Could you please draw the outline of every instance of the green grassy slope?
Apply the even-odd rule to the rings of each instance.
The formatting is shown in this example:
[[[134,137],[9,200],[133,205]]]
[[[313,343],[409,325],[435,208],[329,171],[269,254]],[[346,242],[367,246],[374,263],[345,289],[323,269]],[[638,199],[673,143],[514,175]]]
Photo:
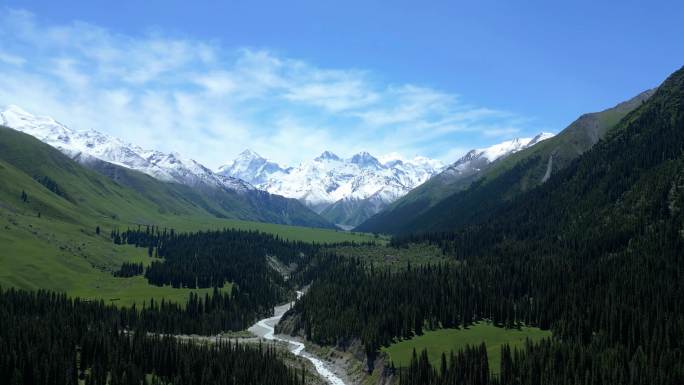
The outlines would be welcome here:
[[[652,89],[612,108],[600,112],[584,114],[556,136],[487,166],[478,174],[469,175],[464,178],[456,178],[441,174],[418,187],[383,211],[357,227],[359,231],[387,233],[401,233],[426,230],[432,218],[439,215],[444,206],[443,202],[450,201],[449,206],[461,206],[457,216],[454,221],[463,224],[470,222],[499,204],[512,198],[540,184],[552,174],[565,167],[573,160],[589,149],[625,116],[644,102],[654,93]]]
[[[152,297],[179,300],[187,296],[188,290],[149,286],[141,277],[117,278],[110,274],[125,261],[148,261],[145,250],[111,244],[107,235],[114,228],[124,229],[142,224],[154,224],[183,231],[224,228],[253,229],[277,234],[287,239],[324,242],[352,240],[361,241],[371,240],[371,236],[317,228],[311,228],[218,218],[191,198],[176,185],[160,183],[144,175],[124,170],[126,177],[139,184],[135,190],[78,164],[51,147],[29,136],[0,126],[0,285],[31,289],[41,288],[65,291],[71,294],[92,298],[117,299],[124,304]],[[21,198],[22,191],[26,192],[28,199],[25,203]],[[94,234],[97,225],[102,229],[101,235]]]
[[[468,345],[477,346],[484,342],[486,344],[489,361],[489,368],[492,373],[498,374],[500,370],[501,348],[502,344],[509,344],[512,350],[523,346],[526,339],[536,341],[551,336],[551,332],[525,326],[520,329],[508,329],[497,327],[489,323],[478,323],[466,329],[441,329],[425,332],[423,335],[400,341],[382,349],[387,354],[397,367],[405,367],[409,365],[414,348],[419,355],[422,350],[427,349],[429,359],[432,365],[438,368],[440,364],[441,354],[445,353],[447,357],[452,350],[456,352]]]

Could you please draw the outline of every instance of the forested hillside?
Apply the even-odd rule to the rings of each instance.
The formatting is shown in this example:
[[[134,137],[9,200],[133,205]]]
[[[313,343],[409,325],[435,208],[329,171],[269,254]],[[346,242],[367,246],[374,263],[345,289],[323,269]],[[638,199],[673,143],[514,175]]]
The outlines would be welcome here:
[[[141,273],[151,285],[194,289],[213,288],[211,299],[207,293],[203,302],[192,294],[186,304],[186,310],[197,309],[196,318],[210,312],[216,322],[205,322],[203,330],[186,330],[175,327],[173,332],[212,334],[228,330],[243,330],[261,317],[272,314],[274,306],[285,302],[293,297],[296,286],[301,280],[289,280],[285,272],[276,270],[272,264],[274,260],[282,266],[299,267],[303,271],[326,250],[335,248],[369,246],[374,244],[347,242],[322,244],[307,242],[284,240],[277,236],[257,231],[245,231],[230,229],[184,233],[149,226],[135,230],[112,231],[110,237],[115,244],[128,244],[143,249],[151,260]],[[135,270],[130,264],[123,264],[119,272]],[[230,292],[224,296],[218,289],[230,285]]]
[[[420,241],[437,245],[453,258],[457,266],[407,267],[399,273],[384,272],[356,262],[340,261],[311,274],[317,278],[309,291],[291,313],[302,333],[323,344],[340,344],[358,337],[363,341],[371,362],[379,346],[433,327],[465,326],[476,320],[488,319],[510,328],[520,323],[551,329],[554,338],[503,354],[499,377],[480,376],[481,366],[471,365],[467,376],[456,375],[467,368],[445,364],[441,369],[418,363],[402,372],[402,383],[409,384],[577,384],[679,384],[684,382],[684,312],[681,305],[684,294],[684,257],[684,98],[684,68],[671,75],[647,102],[624,117],[610,133],[589,151],[550,177],[546,183],[517,197],[501,208],[490,207],[492,214],[479,224],[452,227],[454,231],[411,235],[393,239],[393,245],[399,247]],[[458,207],[444,207],[435,222],[443,226],[457,213]],[[466,353],[477,360],[482,360],[477,350]],[[522,173],[521,164],[511,170]]]
[[[269,264],[268,256],[272,256],[285,265],[301,263],[306,258],[310,258],[320,247],[309,243],[282,240],[273,235],[252,231],[227,230],[190,233],[180,233],[170,230],[147,227],[139,230],[112,231],[111,236],[114,243],[121,244],[130,244],[145,249],[150,257],[158,257],[145,268],[144,275],[149,284],[159,286],[169,285],[174,288],[214,288],[214,295],[219,293],[215,290],[229,284],[233,287],[228,299],[232,302],[224,305],[220,296],[216,303],[221,304],[220,308],[230,308],[241,322],[232,324],[216,323],[213,327],[206,329],[204,333],[215,333],[227,330],[241,330],[246,328],[262,316],[270,315],[274,306],[287,300],[294,288],[285,281],[284,277]]]
[[[497,208],[520,194],[545,182],[551,175],[556,173],[593,146],[602,138],[627,114],[640,106],[653,95],[654,90],[648,90],[612,108],[599,112],[583,115],[558,134],[535,145],[492,163],[482,165],[480,171],[455,175],[448,170],[432,178],[358,227],[359,231],[397,234],[452,229],[456,226],[483,220]],[[446,209],[450,211],[449,217],[442,216]]]

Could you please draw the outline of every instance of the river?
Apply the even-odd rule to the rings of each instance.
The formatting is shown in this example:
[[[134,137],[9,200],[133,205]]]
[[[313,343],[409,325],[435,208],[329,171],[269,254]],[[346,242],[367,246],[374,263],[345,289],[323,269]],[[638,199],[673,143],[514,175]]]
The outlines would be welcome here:
[[[304,343],[290,339],[286,336],[274,334],[274,327],[280,320],[285,312],[290,309],[294,302],[274,307],[274,316],[269,318],[262,319],[258,321],[247,330],[262,338],[267,340],[280,341],[287,343],[290,351],[295,355],[303,357],[309,360],[314,366],[320,377],[326,380],[329,384],[336,385],[346,385],[343,380],[334,373],[329,364],[324,362],[312,354],[306,351],[306,347]],[[298,298],[302,295],[301,291],[297,293]]]

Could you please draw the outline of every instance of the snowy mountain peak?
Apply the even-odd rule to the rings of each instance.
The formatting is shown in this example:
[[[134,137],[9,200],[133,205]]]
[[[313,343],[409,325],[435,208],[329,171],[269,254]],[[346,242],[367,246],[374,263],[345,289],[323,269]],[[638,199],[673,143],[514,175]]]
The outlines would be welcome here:
[[[160,180],[194,186],[199,184],[239,191],[253,190],[253,187],[241,180],[218,175],[192,159],[186,159],[177,153],[165,153],[154,150],[146,150],[95,130],[75,131],[49,117],[35,116],[17,106],[11,105],[0,111],[0,123],[19,131],[29,134],[59,150],[74,159],[84,163],[100,160],[142,172]]]
[[[18,106],[14,105],[7,105],[0,113],[0,124],[25,132],[30,135],[40,134],[65,141],[69,141],[69,133],[72,131],[62,124],[50,117],[42,116],[34,116]]]
[[[330,151],[325,150],[321,155],[320,155],[316,158],[314,160],[319,161],[328,160],[335,161],[339,161],[342,159]]]
[[[232,177],[240,179],[256,185],[261,184],[266,180],[267,175],[274,173],[287,171],[274,162],[271,162],[257,153],[249,149],[245,149],[230,163],[219,167],[218,174]]]
[[[238,158],[243,159],[264,159],[263,157],[254,151],[250,149],[244,149],[238,156]]]
[[[489,162],[493,162],[500,158],[511,154],[532,146],[544,140],[554,136],[554,134],[543,132],[532,138],[517,138],[507,141],[485,148],[477,150],[483,156],[487,158]]]
[[[5,106],[3,110],[4,115],[5,114],[12,114],[16,116],[33,117],[33,116],[19,106],[12,104]]]
[[[351,157],[350,162],[357,165],[362,168],[382,168],[382,166],[378,159],[373,156],[369,153],[365,151],[356,154]]]
[[[546,132],[542,132],[538,134],[529,142],[528,141],[527,147],[529,147],[544,140],[548,139],[554,136],[555,136],[555,134]]]
[[[254,162],[242,163],[243,159],[239,155],[231,164],[221,167],[218,173],[243,179],[259,188],[275,194],[298,199],[314,210],[325,215],[324,211],[331,209],[336,205],[348,205],[355,208],[362,202],[368,202],[372,210],[367,214],[372,215],[442,170],[442,164],[438,161],[426,158],[418,157],[411,161],[402,162],[399,154],[382,157],[383,163],[368,152],[361,152],[345,159],[329,151],[325,151],[319,156],[308,162],[303,162],[296,167],[280,167],[264,159],[258,163]]]
[[[447,172],[457,174],[462,174],[476,172],[486,165],[490,163],[519,151],[530,147],[544,140],[551,138],[555,134],[543,132],[532,138],[517,138],[499,143],[485,148],[471,150],[447,168]]]

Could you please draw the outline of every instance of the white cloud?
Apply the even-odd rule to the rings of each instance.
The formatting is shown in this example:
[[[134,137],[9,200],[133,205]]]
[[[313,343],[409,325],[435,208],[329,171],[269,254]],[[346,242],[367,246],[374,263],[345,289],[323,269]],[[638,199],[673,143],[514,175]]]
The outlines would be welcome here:
[[[203,74],[199,74],[194,78],[194,82],[198,85],[203,87],[212,94],[223,95],[232,93],[238,89],[237,83],[234,77],[231,73],[224,71],[214,71],[214,72]]]
[[[332,112],[339,112],[352,109],[359,109],[373,104],[379,99],[378,95],[367,89],[365,83],[358,79],[353,79],[349,80],[335,80],[324,82],[320,82],[297,85],[289,89],[285,97],[291,101],[308,103],[325,109]]]
[[[26,61],[25,59],[19,56],[0,51],[0,62],[1,62],[12,65],[13,66],[22,66]]]
[[[0,104],[17,104],[36,114],[50,115],[76,129],[95,128],[145,147],[182,153],[214,168],[227,161],[245,148],[251,148],[282,163],[292,164],[316,155],[327,148],[344,156],[363,149],[379,154],[395,151],[439,157],[445,160],[468,149],[467,142],[475,138],[506,139],[522,130],[527,121],[510,113],[465,103],[455,94],[415,84],[389,84],[378,81],[371,72],[355,69],[320,68],[311,63],[278,55],[269,50],[222,47],[219,42],[172,37],[159,32],[136,36],[122,35],[89,23],[77,22],[54,26],[25,11],[0,10],[0,76],[4,79],[0,91]]]
[[[68,58],[58,58],[53,60],[53,64],[51,67],[52,72],[60,78],[68,88],[84,89],[89,86],[89,77],[77,68],[78,64],[75,60]]]

